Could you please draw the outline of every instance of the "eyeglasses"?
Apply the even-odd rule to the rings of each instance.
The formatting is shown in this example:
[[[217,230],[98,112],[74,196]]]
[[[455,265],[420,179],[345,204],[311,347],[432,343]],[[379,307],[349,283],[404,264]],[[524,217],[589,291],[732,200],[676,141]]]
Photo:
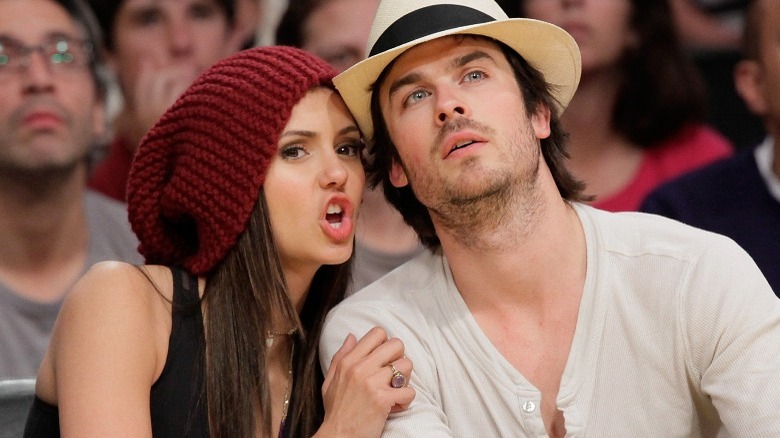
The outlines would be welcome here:
[[[29,65],[31,54],[35,52],[41,53],[53,71],[78,69],[86,66],[92,62],[93,58],[92,45],[82,40],[62,35],[48,37],[41,45],[27,45],[13,38],[5,36],[0,36],[0,72],[19,71]]]

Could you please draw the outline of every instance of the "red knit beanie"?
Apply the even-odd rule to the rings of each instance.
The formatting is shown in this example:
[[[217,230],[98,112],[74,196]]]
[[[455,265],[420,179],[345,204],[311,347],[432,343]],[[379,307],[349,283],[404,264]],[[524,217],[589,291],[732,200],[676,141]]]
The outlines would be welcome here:
[[[128,210],[131,224],[140,241],[139,249],[148,263],[180,266],[197,275],[211,271],[235,244],[243,231],[257,200],[271,158],[276,151],[280,135],[290,117],[293,106],[312,88],[322,85],[332,87],[331,80],[336,73],[327,63],[304,51],[290,47],[261,47],[243,51],[222,60],[202,73],[144,137],[135,155],[128,181]]]

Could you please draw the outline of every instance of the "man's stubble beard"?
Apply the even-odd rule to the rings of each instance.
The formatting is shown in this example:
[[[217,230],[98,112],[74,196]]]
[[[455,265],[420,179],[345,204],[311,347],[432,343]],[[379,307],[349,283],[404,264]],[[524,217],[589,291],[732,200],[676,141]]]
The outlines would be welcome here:
[[[437,227],[456,238],[462,245],[475,249],[494,249],[501,246],[511,245],[524,235],[530,226],[541,203],[537,188],[541,158],[539,143],[526,119],[524,128],[509,141],[510,163],[518,165],[486,170],[482,175],[483,184],[478,187],[469,186],[467,191],[457,184],[449,185],[427,175],[421,176],[408,173],[414,191],[420,201],[428,208]],[[481,167],[476,156],[463,159],[461,170],[468,173],[470,167],[476,168]],[[535,147],[527,144],[532,141]]]

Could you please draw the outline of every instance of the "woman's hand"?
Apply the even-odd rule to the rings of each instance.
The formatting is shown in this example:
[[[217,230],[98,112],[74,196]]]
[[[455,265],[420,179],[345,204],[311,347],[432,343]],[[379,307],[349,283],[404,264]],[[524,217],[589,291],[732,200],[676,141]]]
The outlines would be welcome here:
[[[334,436],[365,437],[379,437],[389,413],[405,409],[412,401],[416,392],[407,385],[397,388],[391,385],[394,375],[393,368],[402,374],[407,384],[412,370],[412,362],[404,356],[404,347],[402,341],[396,338],[389,339],[383,329],[375,327],[358,341],[354,335],[349,334],[341,347],[334,355],[322,388],[325,410],[325,418],[322,426],[315,436],[319,437]],[[400,382],[400,377],[395,376],[396,383]]]

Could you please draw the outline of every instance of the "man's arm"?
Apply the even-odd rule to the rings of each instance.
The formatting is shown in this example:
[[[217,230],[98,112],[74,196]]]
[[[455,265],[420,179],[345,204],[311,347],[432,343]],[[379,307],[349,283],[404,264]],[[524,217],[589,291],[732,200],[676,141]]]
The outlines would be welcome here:
[[[407,376],[408,384],[416,390],[415,398],[408,409],[390,415],[381,436],[385,437],[425,436],[426,438],[454,436],[447,424],[447,418],[442,409],[438,389],[439,379],[431,352],[427,347],[418,329],[424,325],[414,324],[413,318],[403,319],[395,317],[398,312],[407,312],[408,317],[411,310],[401,310],[397,312],[386,308],[380,312],[372,303],[351,301],[337,307],[330,313],[326,322],[320,345],[321,366],[326,374],[333,356],[340,347],[347,335],[351,333],[360,338],[375,326],[380,326],[386,330],[388,337],[397,337],[404,342],[406,355],[413,363],[414,369],[411,376]]]
[[[719,239],[717,244],[703,254],[695,269],[682,287],[689,289],[682,304],[682,318],[694,375],[699,378],[700,391],[710,399],[725,427],[732,436],[780,436],[780,365],[780,302],[751,258],[731,240]]]

